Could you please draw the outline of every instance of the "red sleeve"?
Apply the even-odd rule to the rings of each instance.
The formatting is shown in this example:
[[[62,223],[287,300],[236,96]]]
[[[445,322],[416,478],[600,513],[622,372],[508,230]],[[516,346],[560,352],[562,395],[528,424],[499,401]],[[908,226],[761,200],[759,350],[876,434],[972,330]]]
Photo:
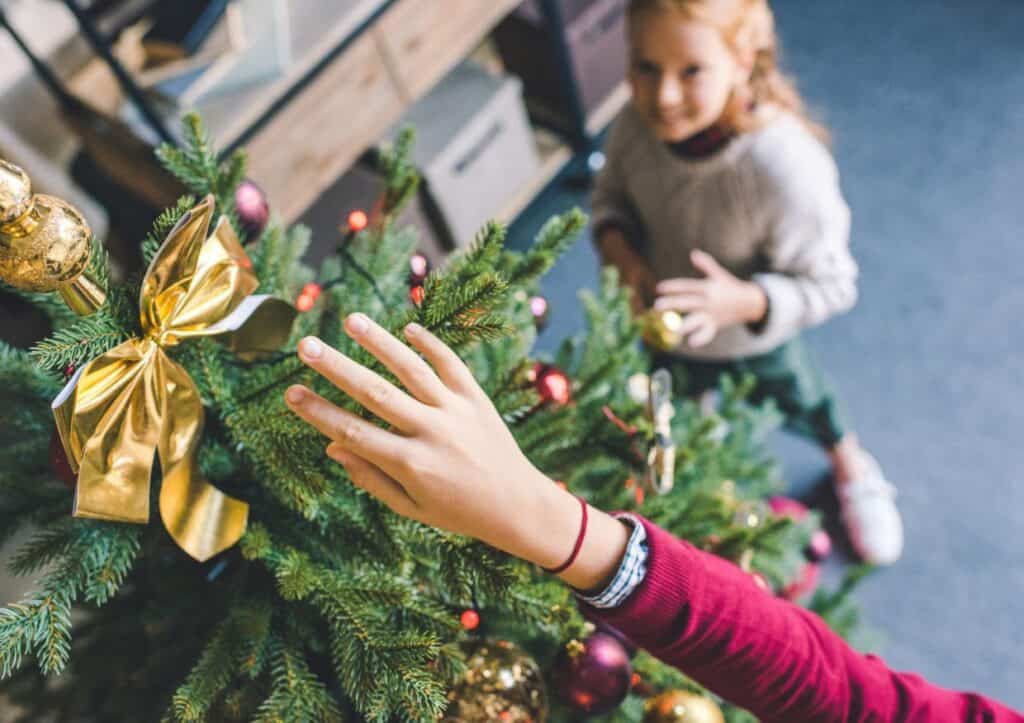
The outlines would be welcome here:
[[[765,723],[889,723],[1024,723],[1024,716],[980,695],[949,691],[930,684],[918,675],[892,672],[881,659],[856,653],[818,617],[800,607],[765,593],[735,565],[683,542],[648,521],[642,520],[648,533],[649,555],[645,580],[621,607],[605,610],[584,606],[587,616],[616,627],[639,646],[677,668],[723,698],[752,712]]]

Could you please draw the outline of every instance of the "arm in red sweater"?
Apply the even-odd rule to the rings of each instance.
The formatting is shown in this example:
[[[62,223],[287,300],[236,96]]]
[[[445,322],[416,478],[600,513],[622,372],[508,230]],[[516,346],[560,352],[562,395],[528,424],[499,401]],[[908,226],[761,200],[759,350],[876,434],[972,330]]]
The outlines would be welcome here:
[[[605,610],[587,607],[587,616],[608,623],[661,660],[676,667],[718,695],[752,712],[765,723],[896,723],[1024,723],[1024,716],[979,695],[953,692],[930,684],[919,676],[892,672],[879,658],[856,653],[818,617],[799,607],[765,593],[732,563],[700,551],[643,519],[648,535],[649,553],[646,579],[621,607]]]

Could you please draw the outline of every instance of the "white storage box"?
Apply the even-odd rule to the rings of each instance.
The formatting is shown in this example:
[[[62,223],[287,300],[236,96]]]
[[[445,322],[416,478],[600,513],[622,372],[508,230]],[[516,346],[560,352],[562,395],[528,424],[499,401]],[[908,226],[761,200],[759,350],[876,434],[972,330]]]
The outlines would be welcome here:
[[[509,201],[538,174],[540,163],[522,97],[522,84],[516,77],[496,77],[467,61],[456,68],[434,89],[409,110],[401,123],[414,125],[417,133],[413,156],[424,178],[426,191],[436,208],[451,242],[457,246],[468,246],[484,223],[498,215]]]

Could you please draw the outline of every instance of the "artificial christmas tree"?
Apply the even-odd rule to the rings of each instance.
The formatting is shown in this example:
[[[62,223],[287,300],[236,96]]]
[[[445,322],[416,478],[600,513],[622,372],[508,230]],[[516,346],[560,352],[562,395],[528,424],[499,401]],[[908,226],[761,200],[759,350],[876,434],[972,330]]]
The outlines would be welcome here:
[[[244,249],[234,203],[245,165],[239,156],[220,161],[193,116],[186,121],[186,147],[161,150],[162,161],[195,193],[161,215],[143,246],[150,273],[118,284],[106,278],[102,250],[93,239],[88,276],[106,286],[105,300],[93,314],[78,319],[46,295],[5,288],[49,312],[55,332],[30,352],[0,346],[0,528],[4,537],[31,525],[36,534],[10,561],[16,573],[40,575],[38,593],[0,611],[0,666],[4,692],[24,708],[23,721],[429,721],[446,716],[492,715],[501,702],[475,676],[491,665],[552,672],[560,651],[581,645],[594,631],[578,616],[570,591],[543,572],[485,546],[399,518],[348,482],[344,470],[324,456],[324,439],[286,410],[282,396],[297,381],[357,414],[371,416],[297,361],[296,341],[312,333],[383,375],[388,373],[340,330],[342,318],[360,310],[392,330],[415,320],[462,354],[533,463],[599,508],[635,509],[672,531],[755,572],[781,590],[798,575],[816,521],[775,518],[761,501],[780,481],[760,442],[775,419],[743,402],[747,386],[724,383],[721,406],[709,414],[690,401],[676,399],[676,414],[656,417],[630,393],[628,379],[650,371],[626,295],[607,272],[597,293],[583,294],[588,329],[566,342],[553,360],[529,358],[536,331],[531,299],[537,282],[585,224],[578,211],[551,220],[525,255],[503,249],[503,228],[488,224],[474,246],[414,285],[420,292],[409,300],[409,263],[417,239],[391,221],[419,182],[407,159],[411,135],[403,134],[383,160],[386,191],[373,221],[349,226],[331,259],[316,271],[300,264],[309,232],[270,221]],[[153,434],[160,442],[98,457],[111,465],[97,476],[85,424],[93,424],[79,386],[125,344],[162,358],[173,389],[195,389],[187,433],[167,435],[186,419],[157,383],[124,419],[129,441]],[[69,364],[76,404],[61,433],[78,469],[76,495],[108,494],[125,459],[153,473],[133,486],[138,520],[161,517],[166,524],[130,524],[70,516],[72,501],[49,452],[55,426],[50,403],[61,391]],[[644,715],[642,697],[687,686],[681,675],[640,652],[631,663],[633,692],[606,720],[639,722]],[[532,671],[498,718],[563,721],[574,715],[544,694]],[[675,448],[672,490],[645,486],[649,449],[668,433]],[[244,331],[223,319],[265,305],[278,311],[257,333],[211,338],[214,331]],[[173,441],[188,446],[187,470],[198,492],[176,497],[179,515],[168,515],[162,503],[181,473]],[[212,282],[229,284],[216,314],[192,301]],[[164,264],[183,237],[189,263]],[[294,300],[300,314],[293,315],[271,299]],[[844,611],[839,597],[822,599],[831,610]],[[287,331],[287,339],[273,344],[274,331]],[[725,706],[730,721],[746,714]],[[479,656],[484,647],[505,657]]]

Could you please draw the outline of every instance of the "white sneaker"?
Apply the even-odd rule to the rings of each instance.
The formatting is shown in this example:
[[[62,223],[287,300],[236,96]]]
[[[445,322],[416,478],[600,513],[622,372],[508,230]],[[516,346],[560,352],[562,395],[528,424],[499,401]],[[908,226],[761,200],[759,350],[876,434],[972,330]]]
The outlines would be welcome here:
[[[864,561],[878,565],[891,565],[901,557],[904,543],[903,525],[900,514],[895,504],[896,488],[886,480],[878,462],[869,454],[863,451],[857,474],[849,481],[837,484],[836,490],[841,510],[841,518],[853,547]]]

